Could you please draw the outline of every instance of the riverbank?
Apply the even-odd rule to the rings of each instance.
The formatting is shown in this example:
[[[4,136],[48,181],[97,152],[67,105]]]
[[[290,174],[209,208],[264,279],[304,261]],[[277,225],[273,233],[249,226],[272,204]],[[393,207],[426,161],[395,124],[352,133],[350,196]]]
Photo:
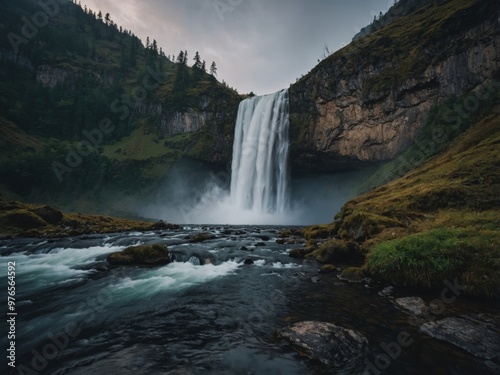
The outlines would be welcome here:
[[[127,219],[96,215],[68,214],[62,212],[56,208],[50,206],[29,204],[6,199],[0,195],[0,238],[26,237],[45,238],[56,238],[89,234],[94,234],[115,233],[129,231],[139,231],[162,230],[177,229],[177,225],[166,223],[162,221],[154,222]]]
[[[500,177],[498,145],[500,141],[500,111],[498,107],[488,116],[480,121],[459,137],[443,152],[407,174],[346,203],[332,224],[307,228],[303,234],[308,241],[308,247],[302,252],[302,256],[330,264],[344,260],[364,258],[363,267],[347,270],[346,274],[357,278],[372,277],[395,285],[429,289],[442,288],[444,280],[457,278],[464,287],[464,292],[470,295],[496,299],[500,297]]]

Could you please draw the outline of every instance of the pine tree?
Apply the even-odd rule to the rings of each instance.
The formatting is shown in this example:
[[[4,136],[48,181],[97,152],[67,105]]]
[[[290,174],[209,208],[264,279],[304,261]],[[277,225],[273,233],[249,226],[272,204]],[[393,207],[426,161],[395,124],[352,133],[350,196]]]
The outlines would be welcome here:
[[[112,23],[110,18],[110,14],[108,13],[106,13],[105,18],[105,22],[108,26],[111,22]]]
[[[101,11],[100,10],[98,14],[98,18],[101,22],[103,20],[103,16]]]
[[[198,51],[196,51],[195,56],[193,59],[195,61],[194,66],[195,68],[200,69],[202,68],[202,64],[200,56]]]
[[[149,49],[150,47],[150,40],[149,35],[146,40],[146,48]]]
[[[152,49],[155,54],[158,54],[158,48],[157,41],[154,39],[153,38]]]
[[[210,74],[213,76],[217,76],[217,67],[215,62],[212,62],[210,69]]]
[[[187,65],[188,59],[188,53],[186,49],[184,52],[184,57],[183,64],[186,65]]]
[[[184,64],[184,52],[181,50],[179,53],[178,57],[177,58],[177,62],[182,64],[183,62]]]
[[[202,71],[205,72],[206,72],[206,62],[204,59],[201,66]]]

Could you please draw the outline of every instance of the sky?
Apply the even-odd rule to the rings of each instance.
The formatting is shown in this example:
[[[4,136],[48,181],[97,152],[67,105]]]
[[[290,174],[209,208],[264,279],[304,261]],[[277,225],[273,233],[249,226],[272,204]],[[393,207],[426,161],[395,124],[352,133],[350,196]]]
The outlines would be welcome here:
[[[218,70],[218,78],[243,94],[251,92],[261,95],[275,92],[289,86],[312,69],[325,52],[325,45],[331,51],[335,51],[348,44],[357,32],[372,21],[375,14],[387,11],[395,0],[180,0],[81,0],[82,6],[86,5],[92,10],[110,14],[113,21],[124,28],[129,29],[145,42],[146,38],[155,39],[167,55],[178,54],[180,50],[187,50],[190,64],[197,50],[209,66],[215,60]]]

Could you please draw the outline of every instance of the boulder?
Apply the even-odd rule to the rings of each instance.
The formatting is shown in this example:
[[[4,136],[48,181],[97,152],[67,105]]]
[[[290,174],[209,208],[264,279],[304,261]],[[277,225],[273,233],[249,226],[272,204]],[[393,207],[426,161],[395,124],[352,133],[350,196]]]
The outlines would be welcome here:
[[[361,283],[363,279],[364,272],[361,268],[357,267],[351,267],[344,269],[340,275],[338,275],[339,280],[355,283]]]
[[[286,340],[300,353],[312,359],[333,367],[338,368],[343,367],[358,357],[364,350],[369,341],[360,333],[353,330],[343,328],[331,323],[314,321],[303,321],[278,331],[278,337]]]
[[[485,314],[477,314],[475,315],[463,315],[456,317],[450,317],[440,320],[423,324],[420,328],[421,331],[434,338],[448,342],[472,354],[477,357],[490,361],[495,360],[500,360],[500,316]]]
[[[385,297],[389,297],[393,295],[394,291],[394,287],[393,286],[390,286],[386,287],[378,293],[380,296]]]
[[[206,232],[202,232],[195,235],[189,239],[189,242],[194,243],[198,243],[203,242],[209,240],[211,240],[216,238],[216,236],[210,233]]]
[[[328,265],[324,265],[320,268],[319,273],[323,273],[327,274],[328,273],[333,273],[338,271],[338,269],[336,266],[331,264],[326,264]]]
[[[55,208],[54,208],[50,206],[42,206],[44,207],[36,208],[33,212],[40,217],[45,221],[50,224],[55,225],[61,222],[63,218],[63,213]]]
[[[398,298],[394,300],[395,306],[402,311],[411,315],[415,317],[418,317],[426,315],[428,311],[428,309],[424,301],[419,297],[405,297],[403,298]]]
[[[177,225],[166,223],[165,221],[161,220],[160,220],[155,223],[151,225],[150,229],[154,231],[168,230],[177,229],[180,227]]]
[[[167,246],[163,244],[156,244],[152,245],[135,246],[127,248],[121,252],[116,252],[109,255],[107,259],[108,262],[113,265],[147,265],[149,266],[170,264],[171,260],[168,251]]]
[[[290,251],[289,256],[293,258],[297,258],[301,259],[306,257],[306,255],[310,254],[313,250],[314,249],[308,248],[297,248]]]

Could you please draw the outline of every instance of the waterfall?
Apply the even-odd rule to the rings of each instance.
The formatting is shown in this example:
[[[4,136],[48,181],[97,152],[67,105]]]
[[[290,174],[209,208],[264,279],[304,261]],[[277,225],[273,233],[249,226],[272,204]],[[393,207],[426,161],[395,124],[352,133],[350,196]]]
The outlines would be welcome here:
[[[236,125],[233,150],[231,189],[231,198],[232,204],[241,209],[264,213],[279,214],[285,214],[289,205],[288,188],[288,152],[289,106],[288,91],[286,89],[273,94],[251,98],[242,101],[239,106]]]

